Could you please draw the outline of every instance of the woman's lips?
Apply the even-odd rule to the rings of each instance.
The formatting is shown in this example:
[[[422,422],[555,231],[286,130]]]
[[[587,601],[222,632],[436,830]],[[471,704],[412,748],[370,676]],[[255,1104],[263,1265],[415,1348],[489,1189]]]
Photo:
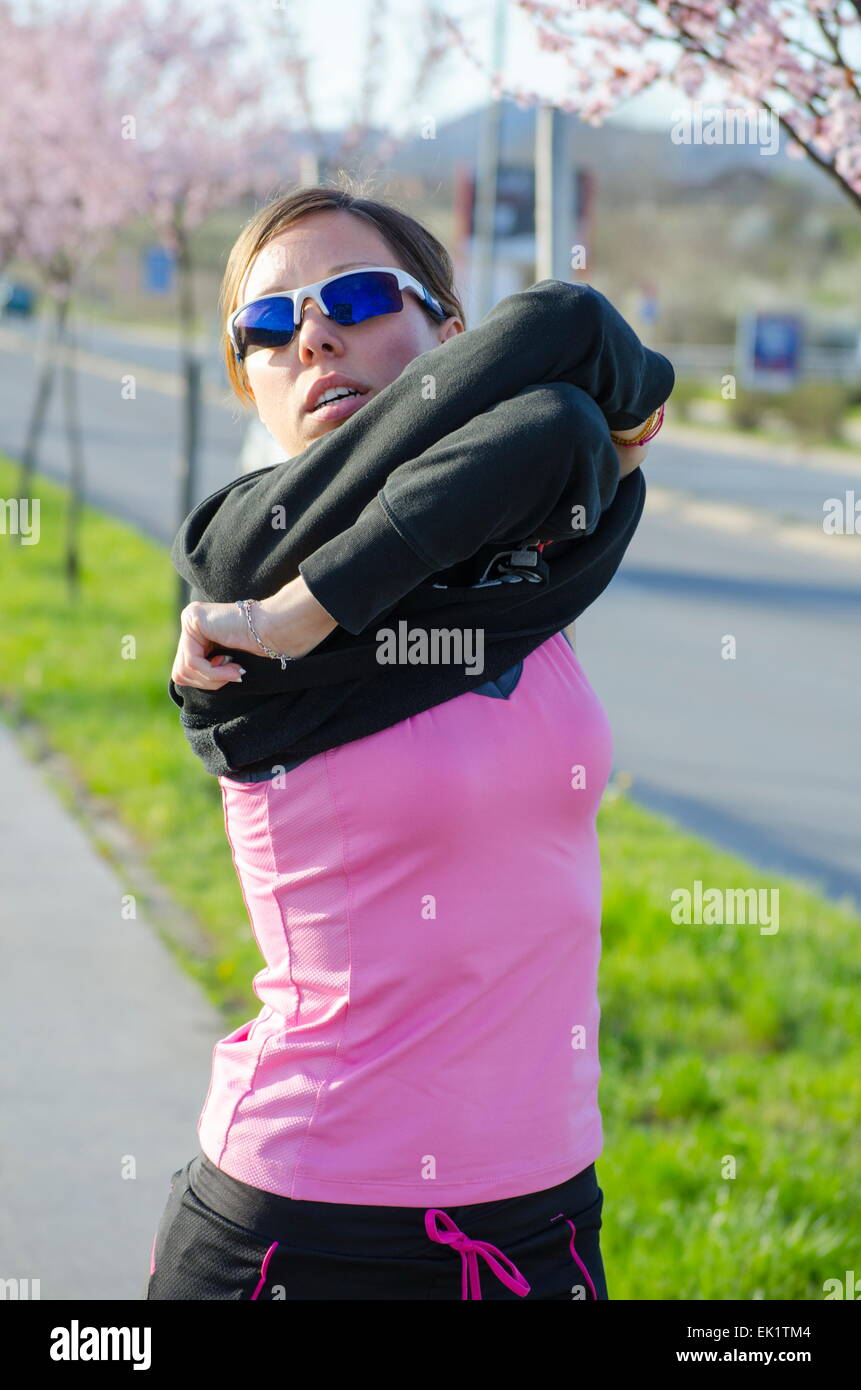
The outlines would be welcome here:
[[[363,395],[347,396],[328,402],[316,409],[308,412],[309,416],[313,415],[315,419],[327,420],[339,420],[345,418],[351,414],[369,399],[371,393],[368,391]]]

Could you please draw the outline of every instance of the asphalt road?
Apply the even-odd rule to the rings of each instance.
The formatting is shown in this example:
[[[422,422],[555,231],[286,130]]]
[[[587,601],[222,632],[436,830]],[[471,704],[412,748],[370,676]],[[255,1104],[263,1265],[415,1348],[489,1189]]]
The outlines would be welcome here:
[[[630,773],[632,798],[763,868],[805,879],[833,899],[848,894],[861,911],[861,801],[859,767],[861,564],[780,545],[773,529],[763,525],[753,546],[745,535],[686,526],[666,514],[651,516],[647,509],[619,572],[607,591],[576,623],[576,651],[610,716],[614,741],[614,770]],[[736,638],[736,659],[723,660],[720,646],[726,633]]]

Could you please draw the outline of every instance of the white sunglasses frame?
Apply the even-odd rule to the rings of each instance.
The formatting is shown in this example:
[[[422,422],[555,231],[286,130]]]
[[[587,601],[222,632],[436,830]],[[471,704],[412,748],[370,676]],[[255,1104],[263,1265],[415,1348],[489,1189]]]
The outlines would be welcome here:
[[[288,290],[258,296],[237,308],[229,317],[227,335],[232,344],[236,361],[240,363],[244,360],[236,339],[234,324],[239,315],[252,304],[273,298],[284,297],[294,298],[294,336],[300,324],[306,298],[311,297],[325,316],[332,317],[322,300],[321,289],[330,283],[354,274],[369,272],[383,272],[396,275],[399,290],[411,289],[425,306],[442,321],[447,315],[438,300],[413,276],[399,267],[385,266],[359,266],[328,276],[315,283]]]

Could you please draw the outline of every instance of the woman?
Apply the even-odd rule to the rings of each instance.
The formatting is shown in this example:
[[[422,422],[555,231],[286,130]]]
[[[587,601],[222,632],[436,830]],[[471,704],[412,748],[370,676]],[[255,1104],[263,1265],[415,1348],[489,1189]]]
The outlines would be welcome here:
[[[595,818],[611,769],[612,743],[606,714],[560,628],[500,674],[406,717],[388,714],[364,738],[350,734],[310,754],[220,779],[229,842],[252,926],[267,966],[254,980],[262,1012],[215,1046],[210,1087],[198,1125],[201,1152],[177,1172],[153,1245],[148,1299],[607,1299],[599,1242],[603,1198],[594,1167],[600,1152],[597,971],[600,951],[600,870]],[[390,425],[383,407],[419,355],[447,353],[466,327],[447,252],[428,231],[396,208],[336,189],[310,188],[286,196],[258,212],[233,247],[222,288],[229,378],[288,455],[287,469],[359,412]],[[348,618],[350,586],[317,565],[256,601],[190,603],[171,676],[174,687],[225,693],[251,663],[297,662],[323,645],[363,628],[365,616]],[[521,568],[536,560],[521,549],[476,568],[467,560],[444,573],[458,591],[488,593],[497,613],[530,587]],[[629,445],[661,424],[657,409],[642,427],[582,435],[595,455],[612,449],[615,486],[638,466],[645,449]],[[555,396],[537,394],[499,403],[507,411],[552,408]],[[407,674],[394,666],[387,678],[395,692]]]

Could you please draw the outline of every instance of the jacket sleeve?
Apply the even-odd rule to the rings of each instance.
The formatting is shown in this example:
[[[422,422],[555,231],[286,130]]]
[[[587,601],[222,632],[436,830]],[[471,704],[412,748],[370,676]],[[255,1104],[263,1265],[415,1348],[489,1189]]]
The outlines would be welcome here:
[[[474,418],[417,457],[397,467],[351,527],[328,541],[298,566],[312,594],[341,626],[356,635],[425,579],[474,555],[486,542],[507,537],[526,537],[537,531],[573,539],[592,533],[615,495],[621,471],[604,416],[585,392],[567,382],[529,387]]]
[[[593,410],[591,440],[601,439],[600,455],[591,466],[597,495],[607,505],[618,482],[618,462],[609,440],[609,428],[626,429],[641,423],[672,391],[675,373],[667,358],[645,347],[607,299],[588,284],[546,280],[501,300],[477,327],[411,360],[400,375],[335,430],[315,440],[294,459],[233,481],[198,505],[183,524],[171,550],[174,565],[199,591],[215,601],[269,596],[300,573],[334,619],[353,633],[431,574],[475,553],[484,540],[518,524],[524,536],[531,532],[526,519],[554,508],[567,485],[583,487],[588,468],[580,451],[575,465],[565,443],[536,419],[535,400],[543,400],[553,421],[566,414],[570,429],[582,427],[583,398],[569,394],[567,412],[559,404],[565,395],[533,396],[528,388],[558,384],[579,388],[602,415],[606,433],[597,435]],[[526,435],[546,441],[540,449],[525,442]]]

